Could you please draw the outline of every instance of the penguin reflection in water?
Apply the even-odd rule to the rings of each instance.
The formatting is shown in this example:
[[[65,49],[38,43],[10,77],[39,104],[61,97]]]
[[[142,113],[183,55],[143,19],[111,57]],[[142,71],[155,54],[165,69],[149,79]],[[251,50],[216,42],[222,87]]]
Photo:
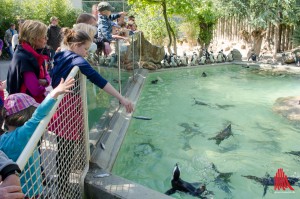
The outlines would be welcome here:
[[[206,188],[205,184],[195,183],[190,183],[185,181],[180,178],[180,169],[177,163],[176,164],[173,171],[173,178],[171,181],[172,188],[165,192],[166,195],[170,195],[175,193],[177,191],[184,192],[196,197],[205,199],[206,197],[203,195],[212,194],[213,194],[213,192],[207,191]]]

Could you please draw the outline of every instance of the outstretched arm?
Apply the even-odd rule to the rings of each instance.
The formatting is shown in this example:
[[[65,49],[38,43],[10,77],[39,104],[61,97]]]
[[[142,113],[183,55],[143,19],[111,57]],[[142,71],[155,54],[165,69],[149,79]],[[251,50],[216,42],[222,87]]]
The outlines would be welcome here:
[[[53,97],[54,99],[58,99],[56,98],[61,94],[65,93],[69,93],[73,91],[69,90],[72,86],[74,86],[75,79],[74,78],[70,78],[65,81],[64,80],[62,77],[60,83],[50,94],[52,98]]]
[[[120,94],[112,85],[108,82],[103,89],[104,91],[113,96],[117,98],[120,102],[126,109],[127,113],[131,113],[133,111],[133,107],[132,103]]]

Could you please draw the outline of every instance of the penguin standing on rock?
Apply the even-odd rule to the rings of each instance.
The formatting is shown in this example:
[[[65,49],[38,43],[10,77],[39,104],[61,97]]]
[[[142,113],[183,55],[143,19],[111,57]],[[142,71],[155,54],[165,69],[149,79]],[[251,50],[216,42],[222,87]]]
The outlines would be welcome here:
[[[174,192],[179,191],[190,194],[191,195],[199,198],[203,198],[202,197],[201,195],[206,191],[206,186],[203,184],[196,188],[193,184],[197,184],[195,183],[190,183],[185,181],[180,178],[180,169],[177,163],[176,164],[173,171],[173,178],[171,181],[172,188],[165,192],[166,195],[170,195],[176,193]]]
[[[193,66],[197,65],[196,64],[196,60],[197,62],[198,57],[196,52],[193,52],[193,56],[192,54],[190,65]]]
[[[170,61],[171,59],[170,66],[173,67],[177,67],[176,58],[174,54],[173,54],[171,55],[170,56]]]

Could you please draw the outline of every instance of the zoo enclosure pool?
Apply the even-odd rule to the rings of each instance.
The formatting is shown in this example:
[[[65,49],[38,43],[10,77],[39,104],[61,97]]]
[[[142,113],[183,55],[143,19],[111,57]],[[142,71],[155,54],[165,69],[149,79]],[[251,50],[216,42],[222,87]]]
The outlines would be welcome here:
[[[286,119],[271,110],[276,99],[280,97],[296,96],[300,93],[299,76],[283,74],[272,75],[263,73],[256,69],[225,65],[223,66],[208,66],[197,68],[151,73],[147,78],[135,111],[134,115],[150,116],[153,120],[132,120],[113,168],[113,173],[163,193],[171,187],[170,181],[175,163],[179,163],[182,172],[181,177],[185,180],[191,182],[201,182],[207,184],[207,189],[214,192],[214,198],[261,198],[263,193],[263,186],[249,179],[242,177],[242,175],[250,175],[262,177],[267,173],[274,176],[278,168],[283,168],[287,175],[299,177],[299,157],[284,153],[290,151],[299,151],[299,145],[296,141],[300,139],[299,125]],[[232,124],[232,136],[217,145],[214,140],[209,140],[228,125]],[[217,180],[218,173],[212,167],[212,162],[219,171],[225,173],[232,172],[229,182],[225,180]],[[283,195],[274,193],[274,189],[270,186],[265,198],[282,198]],[[295,186],[295,192],[284,196],[291,198],[300,198],[300,188]],[[191,196],[185,194],[175,193],[174,198],[190,198]],[[158,80],[157,84],[151,84],[152,80]],[[203,72],[207,73],[207,77],[202,77]]]

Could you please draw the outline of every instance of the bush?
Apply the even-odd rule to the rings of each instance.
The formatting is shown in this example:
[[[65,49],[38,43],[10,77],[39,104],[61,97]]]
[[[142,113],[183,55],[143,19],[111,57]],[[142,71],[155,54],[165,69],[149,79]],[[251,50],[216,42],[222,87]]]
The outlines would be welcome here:
[[[60,20],[59,25],[63,27],[71,27],[76,21],[77,17],[82,10],[77,10],[72,7],[70,0],[24,0],[20,1],[10,0],[3,0],[4,2],[0,4],[0,11],[1,15],[0,22],[0,37],[3,39],[5,31],[9,28],[9,23],[15,23],[17,26],[17,22],[19,18],[26,19],[39,20],[47,25],[51,22],[49,20],[51,16],[57,16]]]
[[[293,42],[295,46],[299,46],[300,44],[300,25],[297,25],[294,30],[293,37]]]

